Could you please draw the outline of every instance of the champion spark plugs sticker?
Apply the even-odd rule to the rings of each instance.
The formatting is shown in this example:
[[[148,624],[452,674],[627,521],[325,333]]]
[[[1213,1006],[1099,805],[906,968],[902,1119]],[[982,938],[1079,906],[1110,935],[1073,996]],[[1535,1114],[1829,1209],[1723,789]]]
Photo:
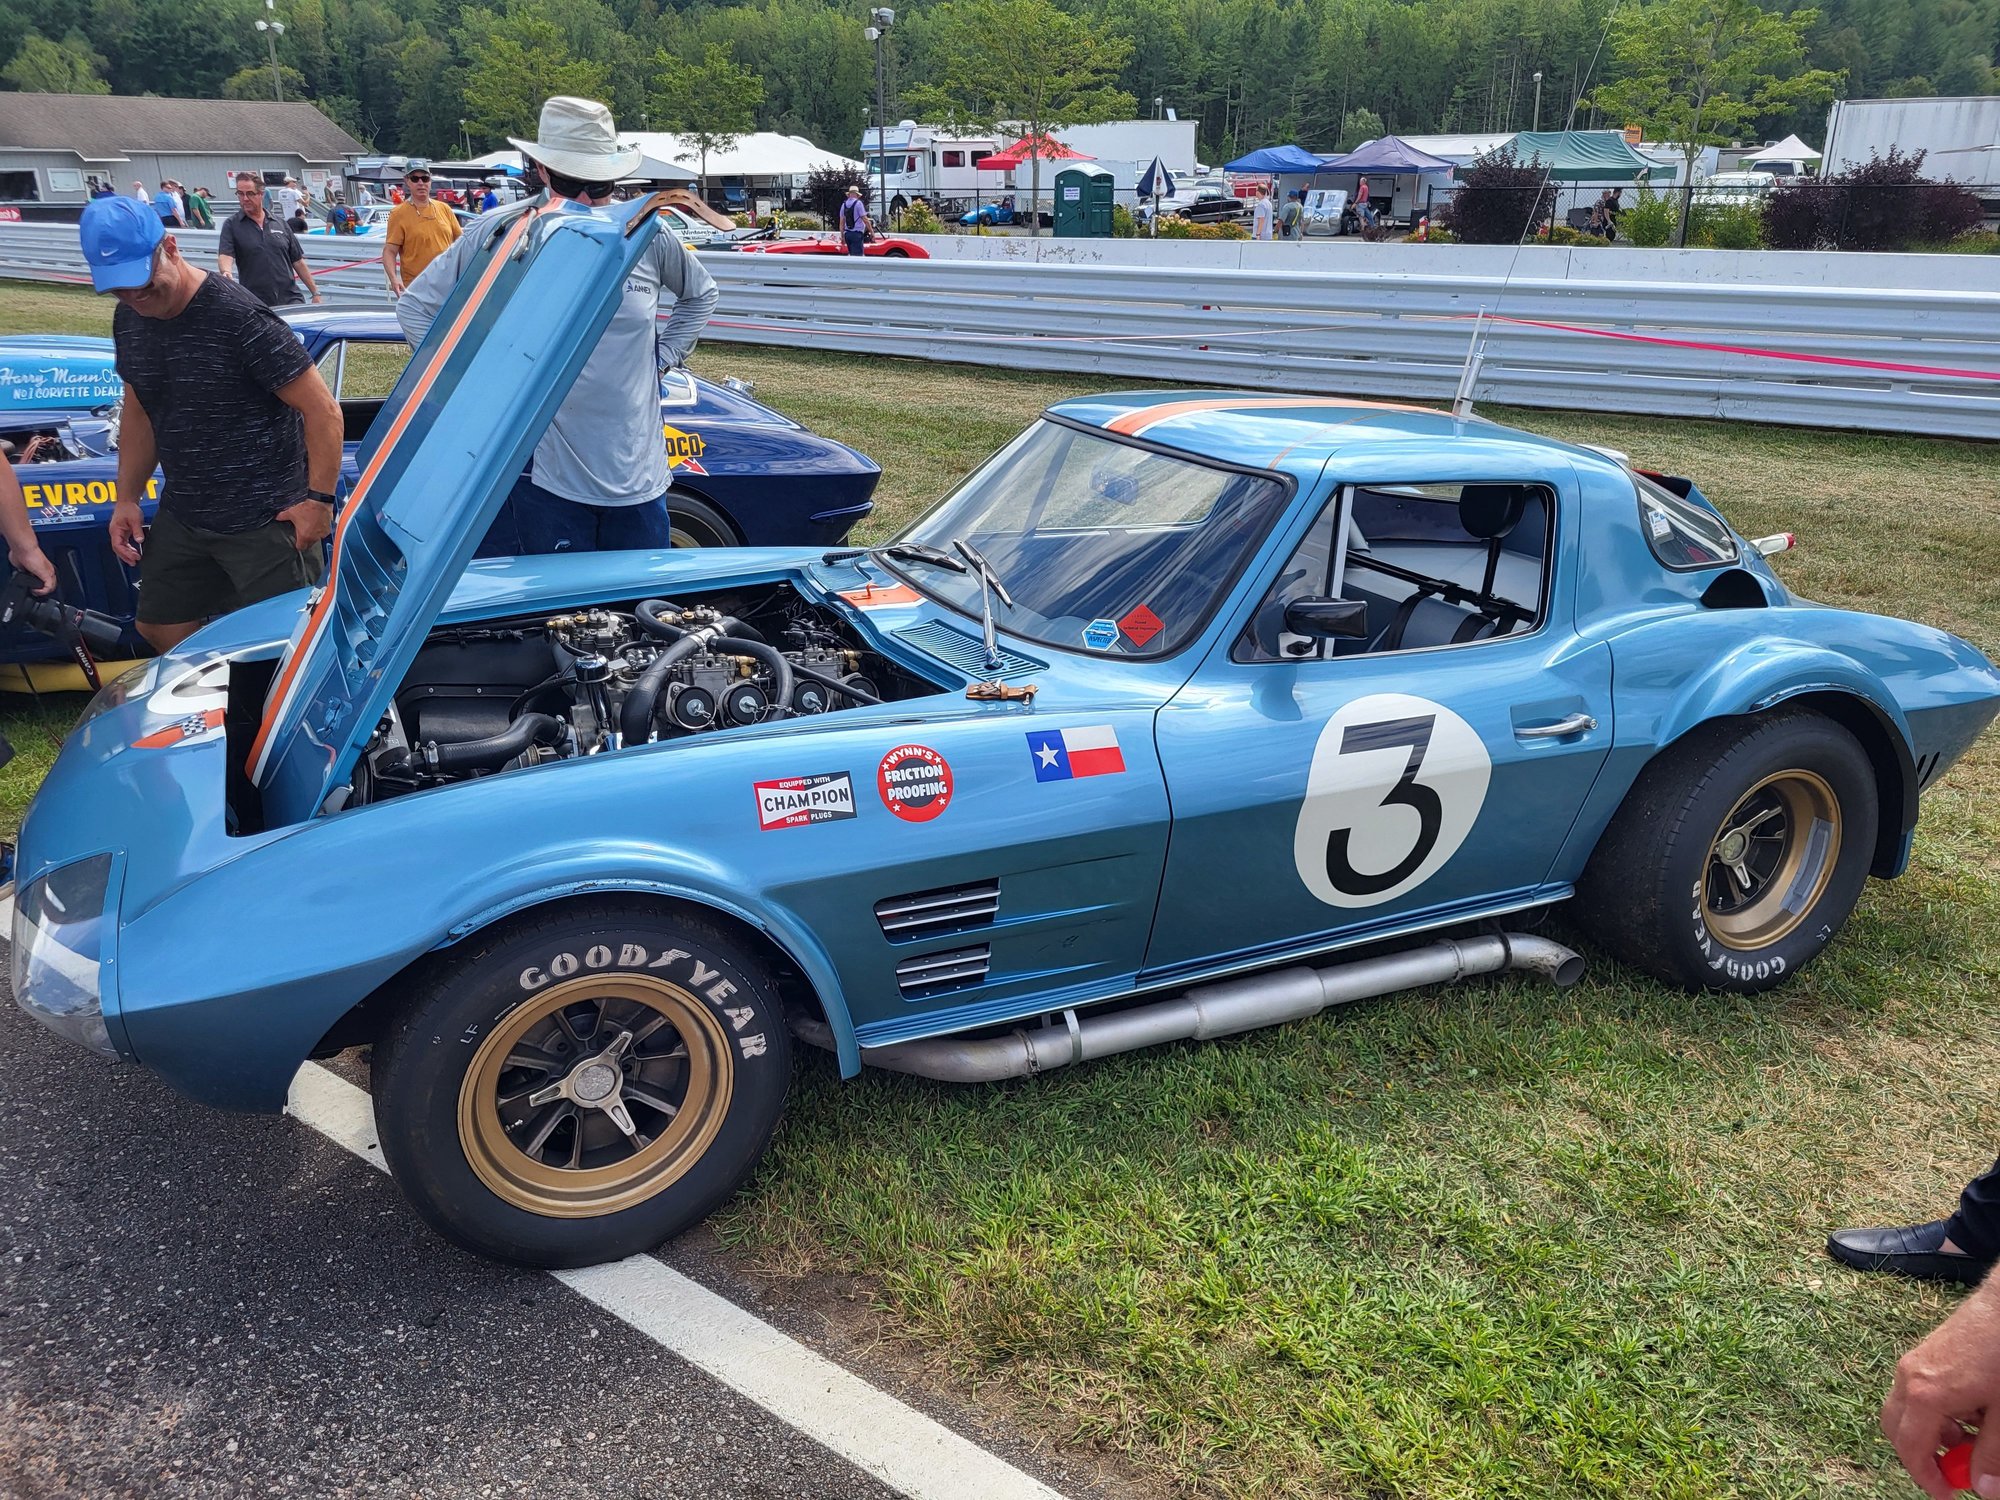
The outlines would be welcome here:
[[[950,766],[943,756],[925,745],[906,744],[890,750],[880,762],[877,781],[879,794],[887,809],[899,819],[911,822],[927,822],[939,816],[950,803],[953,793],[953,779]]]
[[[852,819],[857,816],[851,779],[848,773],[844,772],[810,775],[754,783],[761,830],[801,827],[829,821]]]

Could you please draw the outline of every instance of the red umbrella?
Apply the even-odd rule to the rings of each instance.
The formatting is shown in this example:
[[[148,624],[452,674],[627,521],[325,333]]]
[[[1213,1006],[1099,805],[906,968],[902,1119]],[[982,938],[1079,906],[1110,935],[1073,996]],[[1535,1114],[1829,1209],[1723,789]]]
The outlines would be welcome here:
[[[1012,143],[999,152],[976,163],[979,170],[1009,170],[1020,166],[1032,156],[1037,156],[1044,160],[1094,160],[1089,155],[1072,149],[1058,140],[1045,135],[1039,138],[1024,137]]]

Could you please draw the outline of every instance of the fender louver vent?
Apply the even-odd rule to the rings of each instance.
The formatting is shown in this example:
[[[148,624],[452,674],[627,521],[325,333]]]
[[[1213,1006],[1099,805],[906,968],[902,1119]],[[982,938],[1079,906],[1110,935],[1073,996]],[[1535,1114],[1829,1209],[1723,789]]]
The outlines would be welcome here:
[[[885,938],[897,942],[936,936],[981,927],[995,920],[1000,896],[998,881],[987,881],[887,898],[875,904],[874,911]]]
[[[905,999],[923,998],[983,983],[990,969],[990,948],[982,945],[939,953],[912,956],[897,965],[897,978],[901,993]]]

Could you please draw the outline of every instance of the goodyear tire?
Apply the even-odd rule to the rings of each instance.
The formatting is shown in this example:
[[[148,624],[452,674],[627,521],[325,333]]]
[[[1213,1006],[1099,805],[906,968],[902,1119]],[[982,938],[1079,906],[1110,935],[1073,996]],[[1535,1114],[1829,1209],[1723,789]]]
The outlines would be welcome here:
[[[436,969],[387,1026],[376,1050],[373,1083],[378,1131],[393,1178],[422,1217],[447,1238],[480,1254],[539,1268],[589,1265],[646,1250],[700,1221],[743,1183],[767,1149],[789,1085],[788,1037],[775,987],[762,964],[722,931],[700,920],[637,904],[606,902],[516,923]]]
[[[1866,880],[1876,839],[1879,812],[1876,780],[1866,753],[1848,731],[1815,713],[1793,713],[1705,724],[1668,748],[1644,769],[1592,856],[1578,887],[1577,916],[1598,944],[1616,957],[1673,984],[1754,994],[1783,983],[1817,956],[1850,915]]]

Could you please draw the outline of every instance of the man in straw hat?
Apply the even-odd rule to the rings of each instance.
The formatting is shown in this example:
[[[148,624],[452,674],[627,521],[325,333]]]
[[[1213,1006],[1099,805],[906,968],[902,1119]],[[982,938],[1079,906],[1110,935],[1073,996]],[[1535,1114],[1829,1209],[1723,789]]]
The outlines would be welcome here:
[[[659,380],[662,371],[684,365],[718,298],[715,284],[692,253],[663,231],[625,281],[623,298],[478,552],[482,556],[669,547],[670,462],[662,429]],[[524,203],[486,214],[407,287],[395,310],[411,343],[420,343],[466,268],[523,213],[605,213],[619,181],[639,166],[643,152],[618,140],[610,110],[596,101],[558,95],[544,103],[536,140],[511,140],[546,181],[546,193]]]

